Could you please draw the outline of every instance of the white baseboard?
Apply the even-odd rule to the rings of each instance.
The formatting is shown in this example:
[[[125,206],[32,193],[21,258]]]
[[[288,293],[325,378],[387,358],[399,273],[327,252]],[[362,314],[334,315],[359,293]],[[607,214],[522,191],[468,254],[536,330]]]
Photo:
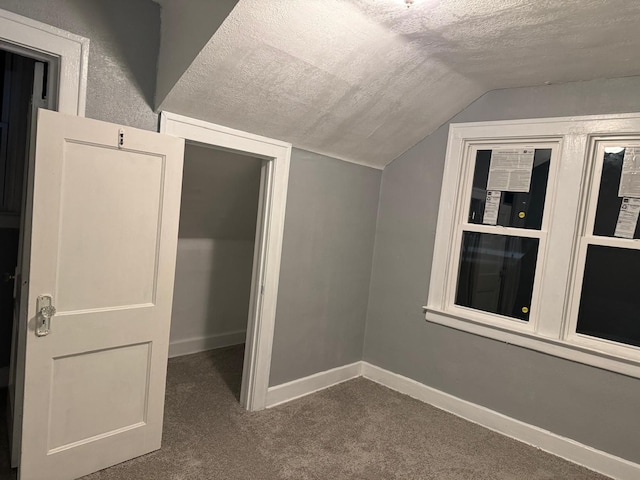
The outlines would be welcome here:
[[[603,474],[619,480],[635,480],[640,478],[640,465],[634,463],[515,419],[432,388],[406,377],[399,375],[362,361],[362,375],[375,382],[446,411],[497,432]]]
[[[1,368],[0,369],[0,388],[3,388],[8,386],[9,378],[9,367],[3,367]]]
[[[499,433],[618,480],[635,480],[640,478],[640,465],[596,449],[535,426],[520,421],[484,407],[461,399],[402,376],[363,361],[336,368],[269,388],[265,405],[269,408],[299,398],[348,380],[361,376],[392,389]]]
[[[339,367],[279,385],[268,388],[266,402],[266,407],[269,408],[290,401],[343,382],[361,376],[361,366],[362,362],[355,362],[355,363]]]
[[[189,339],[170,342],[169,347],[169,358],[196,353],[200,352],[244,343],[246,338],[246,330],[238,331],[204,337],[193,338]]]

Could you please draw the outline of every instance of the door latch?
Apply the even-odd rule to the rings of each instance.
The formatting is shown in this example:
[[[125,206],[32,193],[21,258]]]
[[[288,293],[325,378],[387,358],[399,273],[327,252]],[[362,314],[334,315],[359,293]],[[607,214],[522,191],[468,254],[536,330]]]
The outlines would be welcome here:
[[[40,337],[48,335],[51,330],[51,319],[56,313],[56,309],[52,303],[52,295],[40,295],[37,299],[36,335]]]

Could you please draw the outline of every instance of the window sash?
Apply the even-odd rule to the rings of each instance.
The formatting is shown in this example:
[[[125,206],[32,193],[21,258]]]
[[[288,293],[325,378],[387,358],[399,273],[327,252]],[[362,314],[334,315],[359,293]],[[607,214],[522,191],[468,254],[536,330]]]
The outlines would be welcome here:
[[[590,245],[629,249],[640,250],[640,239],[631,239],[593,235],[604,162],[605,149],[611,147],[640,146],[640,137],[636,135],[611,137],[595,137],[591,138],[590,153],[586,161],[590,163],[591,173],[583,192],[583,210],[580,214],[583,223],[579,232],[578,245],[572,275],[572,285],[569,297],[569,305],[567,317],[563,331],[563,338],[567,341],[582,346],[595,349],[615,355],[640,361],[640,347],[577,333],[578,317],[586,263],[587,252]]]
[[[445,292],[445,307],[446,311],[502,328],[509,328],[517,331],[536,332],[538,323],[541,294],[541,280],[545,263],[548,232],[555,198],[556,181],[561,141],[557,138],[548,139],[526,138],[524,139],[470,143],[465,150],[462,168],[463,176],[459,186],[457,211],[447,278],[447,286]],[[531,303],[529,307],[529,318],[526,322],[516,318],[482,311],[456,304],[455,299],[458,283],[462,239],[464,231],[529,238],[534,238],[539,240]],[[516,148],[551,149],[550,165],[541,229],[539,230],[493,225],[473,224],[468,222],[468,213],[470,206],[477,155],[479,150],[493,150],[502,148]]]
[[[591,174],[587,187],[583,192],[586,211],[581,212],[584,219],[581,234],[583,236],[592,236],[599,239],[606,238],[616,238],[614,237],[606,237],[593,235],[595,225],[596,213],[598,202],[598,196],[601,182],[604,163],[605,148],[628,146],[640,146],[640,138],[637,134],[632,136],[621,136],[602,138],[595,137],[591,139],[590,154],[587,160],[590,164],[591,168]]]
[[[612,246],[620,248],[618,242],[611,242],[606,240],[619,240],[617,239],[608,239],[601,237],[583,237],[580,242],[580,247],[577,254],[574,283],[570,296],[570,305],[568,319],[564,333],[564,339],[569,342],[585,347],[595,349],[625,358],[635,359],[640,362],[640,347],[635,346],[582,334],[577,332],[578,315],[579,311],[586,261],[588,245]],[[640,245],[636,244],[633,249],[640,250]],[[634,241],[640,244],[640,241],[636,240]]]

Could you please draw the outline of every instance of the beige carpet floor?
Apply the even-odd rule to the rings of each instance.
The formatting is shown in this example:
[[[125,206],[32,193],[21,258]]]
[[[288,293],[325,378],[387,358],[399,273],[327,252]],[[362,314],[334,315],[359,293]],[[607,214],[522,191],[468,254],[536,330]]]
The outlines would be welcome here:
[[[461,419],[364,379],[353,380],[278,407],[257,413],[249,413],[241,409],[238,402],[243,354],[243,347],[230,347],[169,360],[169,365],[163,448],[159,451],[88,476],[83,480],[326,480],[354,479],[369,480],[521,480],[556,479],[601,480],[605,477]],[[6,468],[4,453],[0,453],[0,468]],[[0,471],[0,480],[13,478],[5,472]],[[7,443],[0,439],[0,448]]]

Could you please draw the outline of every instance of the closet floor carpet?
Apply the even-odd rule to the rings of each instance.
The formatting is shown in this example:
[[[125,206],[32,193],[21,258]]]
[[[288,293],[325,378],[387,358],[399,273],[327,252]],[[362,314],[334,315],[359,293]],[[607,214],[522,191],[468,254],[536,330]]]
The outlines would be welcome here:
[[[259,480],[282,479],[300,480],[351,479],[374,480],[446,480],[471,479],[475,480],[556,479],[593,480],[605,477],[459,418],[362,378],[355,379],[278,407],[256,413],[245,412],[238,404],[244,347],[237,346],[171,359],[169,363],[163,445],[161,450],[85,477],[82,480]],[[12,478],[6,469],[0,472],[0,480]],[[0,456],[0,469],[7,465]]]

